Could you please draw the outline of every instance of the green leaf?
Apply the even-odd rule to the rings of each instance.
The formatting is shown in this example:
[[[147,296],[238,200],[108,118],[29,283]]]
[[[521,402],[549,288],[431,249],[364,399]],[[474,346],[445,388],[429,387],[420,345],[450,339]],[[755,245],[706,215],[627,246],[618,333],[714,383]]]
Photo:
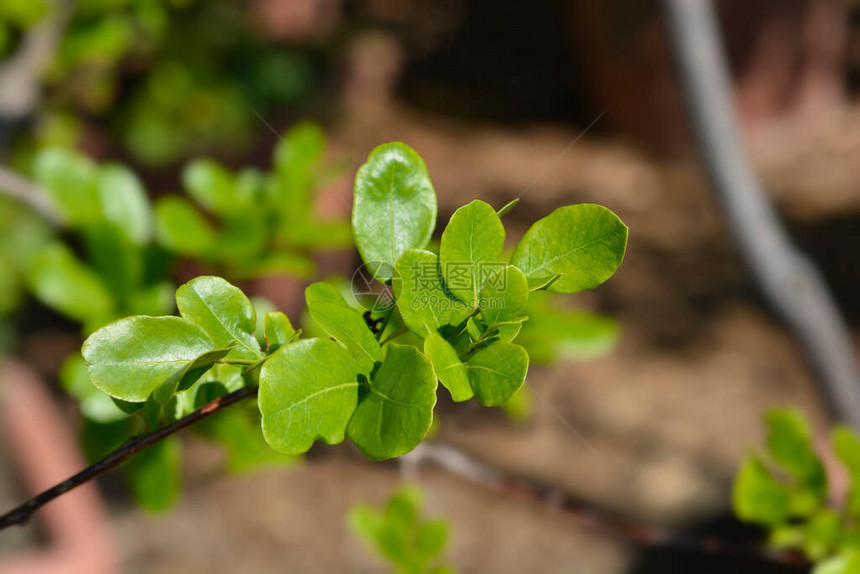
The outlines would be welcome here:
[[[208,335],[198,326],[180,317],[159,317],[135,316],[114,322],[96,331],[84,342],[82,353],[88,364],[88,372],[90,379],[96,387],[116,398],[131,402],[144,402],[153,391],[202,355],[217,348]]]
[[[497,211],[497,215],[501,218],[508,213],[513,210],[520,201],[521,198],[517,197],[506,204],[501,208]]]
[[[228,347],[205,352],[201,354],[183,368],[174,373],[151,394],[154,401],[161,403],[168,403],[175,393],[187,390],[207,371],[231,351],[233,347]]]
[[[208,276],[200,276],[181,286],[176,293],[177,306],[182,317],[200,326],[209,336],[219,348],[230,346],[235,340],[236,346],[230,357],[253,360],[261,357],[260,346],[255,336],[256,320],[254,307],[242,291],[220,277]]]
[[[111,397],[94,387],[87,374],[87,365],[80,355],[72,354],[64,362],[59,373],[59,378],[62,388],[78,401],[81,413],[89,420],[105,424],[115,422],[126,418],[126,414],[116,406]]]
[[[144,259],[139,246],[134,245],[118,227],[103,221],[89,226],[84,233],[86,255],[89,262],[107,287],[118,306],[122,305],[139,284],[144,270]]]
[[[266,442],[276,450],[290,454],[299,454],[307,451],[316,439],[321,439],[330,445],[343,441],[346,428],[358,402],[358,388],[357,373],[352,367],[353,362],[348,352],[335,342],[324,339],[307,339],[282,347],[264,363],[260,375],[259,407],[262,414],[262,427]]]
[[[299,463],[302,458],[274,451],[264,440],[258,420],[253,420],[248,411],[233,407],[203,421],[195,429],[219,443],[227,452],[227,469],[233,473],[243,473],[262,468],[290,466]]]
[[[307,219],[312,207],[312,192],[319,177],[318,167],[326,149],[326,135],[319,126],[310,122],[301,122],[290,129],[278,143],[274,152],[274,161],[277,179],[275,189],[277,208],[284,210],[285,221],[291,224],[303,222]]]
[[[818,561],[831,554],[838,544],[842,533],[841,516],[834,509],[825,508],[810,518],[804,529],[803,552],[814,561]]]
[[[827,480],[825,470],[814,449],[811,430],[803,414],[793,409],[773,409],[765,415],[765,422],[768,428],[767,443],[768,448],[775,461],[792,475],[818,501],[824,501],[827,491]]]
[[[201,255],[207,252],[216,241],[216,232],[197,210],[186,200],[180,197],[169,196],[160,200],[155,206],[155,229],[156,237],[160,244],[174,252],[186,255]]]
[[[533,363],[551,363],[559,356],[576,361],[591,359],[605,355],[617,345],[620,330],[616,321],[610,318],[583,309],[570,309],[564,304],[562,295],[532,293],[530,297],[528,306],[525,312],[529,318],[517,341],[527,349]]]
[[[381,517],[379,512],[374,508],[366,504],[358,504],[349,509],[347,520],[349,526],[353,533],[368,544],[375,546],[377,533],[381,523]]]
[[[151,234],[152,220],[151,209],[146,191],[137,176],[129,169],[118,164],[110,164],[100,168],[97,178],[97,188],[102,210],[107,221],[116,227],[132,243],[136,245],[142,245],[149,241]]]
[[[354,358],[358,372],[369,373],[375,363],[382,360],[382,352],[380,346],[359,312],[348,305],[335,287],[327,283],[317,282],[308,287],[305,292],[309,313],[324,331],[346,348]]]
[[[742,465],[735,480],[733,491],[733,504],[735,513],[741,520],[770,526],[777,525],[787,520],[790,515],[791,493],[787,486],[776,481],[760,461],[753,456],[749,456]]]
[[[398,457],[414,449],[424,438],[431,426],[436,398],[436,379],[431,362],[414,347],[390,343],[387,347],[383,363],[372,379],[369,390],[357,407],[348,427],[349,437],[369,459],[378,460]]]
[[[524,348],[518,345],[502,341],[496,341],[479,350],[467,360],[466,366],[476,398],[485,406],[499,406],[505,402],[523,385],[528,369],[529,357]]]
[[[180,494],[182,486],[181,479],[181,444],[175,436],[168,438],[136,454],[127,464],[126,473],[132,493],[139,505],[149,511],[156,512],[164,511],[171,507]]]
[[[96,318],[103,319],[113,314],[114,302],[104,283],[67,248],[63,244],[55,243],[39,251],[35,256],[30,269],[28,279],[33,293],[44,304],[74,320],[82,322]]]
[[[509,265],[499,270],[489,277],[481,292],[480,297],[481,314],[488,327],[515,320],[521,315],[529,300],[529,287],[525,276],[519,268]]]
[[[441,283],[437,256],[429,251],[410,249],[404,252],[397,264],[393,284],[393,288],[399,309],[406,325],[419,336],[425,337],[431,332],[447,325],[458,325],[472,313],[471,308],[461,301],[448,294]]]
[[[436,520],[427,522],[418,528],[415,539],[415,547],[419,554],[426,558],[431,558],[440,554],[444,549],[447,542],[449,529],[448,525],[445,521],[439,520]]]
[[[860,518],[860,438],[849,426],[839,425],[831,432],[831,440],[835,454],[849,471],[851,485],[846,504],[846,512],[855,519]]]
[[[68,224],[74,226],[84,225],[97,221],[100,216],[100,206],[99,197],[96,187],[96,174],[97,168],[94,162],[85,156],[60,148],[50,148],[42,151],[36,156],[34,164],[34,176],[36,181],[42,185]]]
[[[236,182],[232,173],[215,161],[210,159],[197,159],[186,166],[182,173],[182,179],[184,186],[188,192],[198,203],[214,213],[225,215],[235,214],[237,208],[236,187]]]
[[[356,245],[364,261],[377,279],[387,281],[391,279],[393,268],[406,249],[425,247],[430,238],[435,226],[437,212],[435,192],[428,176],[426,165],[419,155],[407,145],[396,142],[379,146],[372,151],[367,161],[358,171],[355,182],[355,193],[352,219]]]
[[[551,291],[574,293],[593,288],[607,280],[622,263],[626,247],[628,229],[614,213],[601,206],[590,204],[559,207],[548,216],[536,222],[521,239],[510,261],[523,271],[532,287],[543,285],[555,274],[562,275],[547,288]]]
[[[436,332],[432,332],[424,339],[424,352],[431,360],[437,377],[448,390],[456,403],[468,400],[474,395],[466,368],[451,345]]]
[[[288,343],[294,336],[296,332],[287,316],[281,312],[270,312],[265,314],[265,337],[267,344],[267,350],[270,354]]]
[[[499,270],[505,238],[505,231],[499,217],[491,206],[483,201],[475,200],[457,210],[452,216],[442,235],[439,254],[442,275],[448,290],[472,307],[477,306],[481,291],[488,278]]]
[[[812,574],[856,574],[860,573],[860,550],[854,548],[850,548],[844,550],[837,555],[826,560],[820,563],[813,569]]]

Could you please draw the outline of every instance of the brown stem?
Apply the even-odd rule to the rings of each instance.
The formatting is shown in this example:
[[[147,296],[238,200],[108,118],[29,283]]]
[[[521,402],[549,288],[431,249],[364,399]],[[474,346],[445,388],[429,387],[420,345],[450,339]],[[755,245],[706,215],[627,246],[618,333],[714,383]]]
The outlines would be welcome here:
[[[133,455],[154,445],[169,436],[239,401],[256,396],[259,388],[253,386],[240,389],[210,402],[189,415],[170,424],[152,433],[131,439],[103,459],[88,467],[62,482],[46,490],[6,513],[0,516],[0,530],[13,525],[24,525],[36,510],[63,494],[79,486],[116,467]]]

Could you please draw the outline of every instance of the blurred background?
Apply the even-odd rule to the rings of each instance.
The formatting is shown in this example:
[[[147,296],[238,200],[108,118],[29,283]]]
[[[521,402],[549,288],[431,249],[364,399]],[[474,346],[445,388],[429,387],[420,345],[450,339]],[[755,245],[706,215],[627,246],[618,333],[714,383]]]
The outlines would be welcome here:
[[[133,171],[156,209],[157,243],[144,266],[175,285],[203,272],[231,273],[243,288],[300,320],[302,287],[313,277],[351,276],[360,259],[347,244],[293,237],[302,255],[288,263],[265,261],[251,271],[229,261],[171,237],[164,200],[195,188],[186,168],[194,158],[212,158],[232,174],[281,170],[278,144],[297,126],[319,125],[326,143],[309,213],[328,226],[349,217],[353,173],[373,147],[388,140],[405,141],[425,158],[439,198],[441,227],[456,208],[476,197],[498,207],[521,195],[521,204],[505,218],[511,247],[532,222],[562,204],[595,202],[613,209],[631,228],[626,261],[613,279],[595,291],[556,300],[535,315],[551,325],[533,333],[529,390],[506,410],[456,405],[440,395],[438,439],[495,468],[547,484],[589,505],[651,525],[754,541],[756,533],[731,521],[731,480],[744,453],[762,439],[761,412],[774,405],[797,405],[823,430],[829,422],[823,392],[797,341],[769,306],[748,270],[699,160],[659,1],[508,0],[1,0],[0,5],[0,151],[4,171],[43,186],[65,186],[45,174],[45,150],[75,150],[101,165],[117,162]],[[860,327],[860,105],[860,4],[846,0],[716,0],[739,122],[750,161],[794,241],[817,264],[850,328]],[[251,472],[227,472],[222,446],[188,432],[182,439],[182,493],[164,513],[141,512],[118,473],[101,479],[92,522],[104,525],[105,545],[89,540],[89,550],[114,552],[120,565],[102,572],[157,573],[387,572],[387,567],[351,534],[344,517],[357,501],[382,502],[404,475],[403,464],[366,462],[351,446],[314,448],[305,461],[278,461]],[[484,489],[431,465],[406,473],[426,489],[428,513],[446,516],[453,528],[447,558],[461,573],[729,571],[764,571],[761,565],[641,548],[539,504]],[[38,238],[57,235],[85,260],[89,235],[73,225],[57,230],[17,202],[0,197],[2,345],[16,368],[4,370],[3,409],[25,409],[11,398],[9,378],[43,379],[49,401],[34,398],[33,408],[59,409],[68,437],[105,434],[108,421],[78,411],[83,395],[60,373],[93,325],[90,311],[70,312],[18,259]],[[0,503],[9,508],[41,481],[27,474],[20,452],[30,417],[11,417],[4,411],[0,465]],[[51,538],[38,521],[0,535],[0,566],[20,555],[48,552]],[[89,255],[98,274],[118,267]],[[220,229],[217,210],[202,223]],[[0,188],[21,188],[4,176]],[[222,246],[246,235],[240,228]]]

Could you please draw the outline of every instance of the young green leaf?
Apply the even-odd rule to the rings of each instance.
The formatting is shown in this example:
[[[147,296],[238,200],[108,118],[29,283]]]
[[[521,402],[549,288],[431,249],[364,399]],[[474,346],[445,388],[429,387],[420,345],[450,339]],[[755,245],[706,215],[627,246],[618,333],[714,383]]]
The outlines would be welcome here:
[[[125,302],[131,294],[139,285],[143,276],[145,263],[141,247],[132,243],[118,227],[105,221],[100,221],[89,226],[83,233],[85,252],[89,263],[108,289],[115,301]]]
[[[522,313],[528,303],[529,297],[529,287],[525,276],[520,269],[514,266],[508,265],[501,269],[489,277],[480,294],[481,313],[485,323],[490,327],[517,319]]]
[[[735,512],[741,520],[767,525],[777,525],[783,522],[790,516],[791,492],[787,486],[776,481],[760,461],[755,456],[749,456],[742,465],[736,478],[733,489],[733,504]]]
[[[35,296],[46,305],[77,321],[83,322],[96,318],[103,320],[110,317],[114,309],[114,301],[103,282],[64,245],[60,243],[54,243],[44,248],[36,254],[30,268],[28,280]]]
[[[278,208],[285,210],[285,219],[292,227],[306,223],[311,210],[314,185],[319,176],[318,166],[326,151],[326,135],[319,126],[311,122],[302,122],[292,127],[279,142],[274,151],[274,162],[276,170],[276,184],[273,190]]]
[[[267,345],[267,352],[272,353],[289,342],[296,332],[289,319],[283,312],[266,312],[265,319],[265,337]]]
[[[286,346],[277,351],[263,366],[260,375],[259,405],[262,416],[262,427],[266,442],[278,451],[290,454],[300,454],[307,451],[316,439],[321,439],[330,445],[343,441],[346,428],[358,402],[358,387],[357,372],[352,368],[353,360],[349,353],[336,343],[326,339],[307,339]]]
[[[768,448],[775,461],[791,474],[817,501],[823,501],[827,493],[827,480],[824,468],[815,451],[812,441],[812,434],[807,421],[800,412],[790,409],[775,409],[765,414],[765,422],[768,428],[767,442]]]
[[[466,304],[447,293],[440,280],[438,258],[434,253],[416,249],[410,249],[404,252],[397,264],[393,281],[393,288],[399,309],[406,325],[419,336],[426,337],[430,332],[447,325],[458,325],[470,315],[472,311]]]
[[[447,522],[440,520],[436,520],[427,522],[419,527],[415,536],[415,547],[419,554],[426,558],[433,558],[442,553],[447,542],[449,528]]]
[[[155,208],[155,232],[158,243],[171,250],[184,255],[201,255],[206,253],[216,241],[216,232],[197,210],[185,198],[169,196],[159,201]]]
[[[476,398],[485,406],[499,406],[508,400],[524,383],[528,369],[529,356],[524,348],[518,345],[502,341],[496,341],[479,350],[467,360],[466,366]]]
[[[478,304],[479,295],[488,277],[499,269],[505,238],[505,230],[495,210],[483,201],[476,200],[456,210],[442,234],[439,255],[442,276],[449,291],[473,307]]]
[[[228,347],[205,352],[179,370],[175,372],[163,383],[152,392],[152,399],[160,403],[166,403],[173,397],[175,393],[187,390],[207,371],[230,352],[232,348]]]
[[[414,449],[423,439],[431,426],[436,398],[436,377],[431,363],[422,353],[412,346],[391,343],[387,345],[385,357],[381,366],[374,376],[368,392],[357,407],[348,427],[348,436],[370,460],[381,460],[400,456]]]
[[[182,179],[184,186],[190,195],[202,206],[214,213],[222,215],[234,214],[237,207],[236,194],[236,182],[234,176],[225,168],[215,161],[210,159],[197,159],[186,166],[182,173]]]
[[[34,166],[34,175],[37,182],[41,184],[68,224],[75,226],[88,224],[100,219],[99,197],[96,187],[96,174],[97,168],[94,162],[85,156],[60,148],[51,148],[42,151],[36,156]]]
[[[419,155],[407,145],[397,142],[379,146],[372,151],[367,161],[358,171],[355,182],[355,193],[352,219],[356,245],[363,259],[378,280],[387,281],[391,279],[391,272],[403,252],[411,248],[421,249],[426,246],[434,229],[437,215],[436,196],[428,175],[426,165]]]
[[[547,288],[551,291],[573,293],[593,288],[607,280],[621,264],[626,248],[628,229],[614,213],[601,206],[589,204],[560,207],[537,222],[529,229],[519,243],[510,261],[523,271],[532,287],[543,285],[555,274],[562,275]]]
[[[127,168],[118,164],[109,164],[100,168],[97,178],[97,189],[105,219],[113,225],[134,245],[144,245],[151,238],[152,218],[151,209],[148,197],[142,184],[135,174]]]
[[[843,550],[838,554],[820,563],[813,569],[812,574],[857,574],[860,570],[860,551],[856,548],[848,548]]]
[[[209,276],[200,276],[181,286],[176,293],[177,306],[182,317],[198,325],[208,334],[218,347],[228,347],[236,341],[236,345],[230,357],[252,360],[261,358],[260,346],[255,336],[256,324],[255,311],[251,303],[241,290],[219,277]]]
[[[860,518],[860,439],[852,429],[844,425],[838,425],[831,434],[831,440],[835,454],[849,471],[851,485],[846,504],[846,512],[855,519]]]
[[[424,341],[424,352],[431,360],[437,377],[448,390],[456,403],[468,400],[474,395],[465,365],[461,361],[453,347],[435,331],[428,334]]]
[[[348,306],[344,299],[335,287],[327,283],[317,282],[308,287],[305,292],[309,313],[324,331],[346,348],[355,359],[358,371],[366,374],[370,372],[375,363],[382,360],[382,352],[379,344],[358,311]]]
[[[129,402],[144,402],[154,390],[203,354],[218,349],[210,337],[198,326],[180,317],[158,317],[136,316],[111,323],[92,334],[83,344],[82,353],[88,364],[88,373],[91,381],[96,387],[114,397]]]
[[[274,451],[264,440],[258,420],[254,420],[253,415],[248,409],[234,409],[220,411],[215,417],[204,420],[196,429],[205,436],[218,442],[227,452],[227,469],[233,473],[243,473],[262,468],[287,466],[297,464],[302,458]]]

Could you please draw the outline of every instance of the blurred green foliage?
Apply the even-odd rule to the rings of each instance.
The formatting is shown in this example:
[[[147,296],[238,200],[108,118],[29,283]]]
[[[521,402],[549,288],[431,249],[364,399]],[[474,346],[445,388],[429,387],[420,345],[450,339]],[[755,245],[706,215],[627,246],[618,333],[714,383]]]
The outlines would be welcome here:
[[[266,173],[249,167],[234,173],[210,158],[192,161],[183,172],[183,183],[190,200],[180,196],[167,196],[156,204],[156,236],[165,248],[198,261],[233,279],[240,279],[278,273],[308,278],[313,274],[314,264],[310,254],[311,250],[345,248],[352,244],[350,227],[346,221],[334,218],[324,219],[317,215],[316,199],[319,191],[340,171],[325,162],[327,148],[325,134],[316,124],[300,123],[287,132],[275,147],[272,172]]]
[[[428,519],[421,517],[426,497],[420,486],[406,484],[395,490],[385,504],[379,509],[367,504],[358,504],[352,507],[348,515],[348,525],[355,534],[391,566],[391,571],[400,574],[455,574],[455,570],[444,562],[442,557],[450,537],[450,526],[444,519]]]
[[[54,54],[49,57],[43,78],[46,100],[34,113],[33,130],[17,143],[18,154],[27,155],[42,145],[75,146],[90,129],[107,130],[138,162],[159,168],[191,155],[210,153],[234,157],[248,149],[261,125],[255,113],[295,105],[314,88],[319,59],[315,48],[284,44],[261,35],[252,7],[242,0],[81,0],[67,4],[45,0],[0,0],[0,61],[21,47],[24,36],[34,25],[46,22],[71,9]]]
[[[833,452],[847,470],[850,478],[850,489],[844,502],[837,507],[828,501],[828,477],[821,459],[815,447],[811,428],[803,414],[794,409],[775,409],[766,413],[764,421],[767,428],[765,451],[749,454],[739,469],[734,485],[733,498],[735,512],[741,520],[758,524],[767,529],[771,546],[777,549],[799,550],[816,563],[815,574],[853,574],[860,571],[860,465],[860,437],[849,427],[841,425],[834,428],[830,435]]]

